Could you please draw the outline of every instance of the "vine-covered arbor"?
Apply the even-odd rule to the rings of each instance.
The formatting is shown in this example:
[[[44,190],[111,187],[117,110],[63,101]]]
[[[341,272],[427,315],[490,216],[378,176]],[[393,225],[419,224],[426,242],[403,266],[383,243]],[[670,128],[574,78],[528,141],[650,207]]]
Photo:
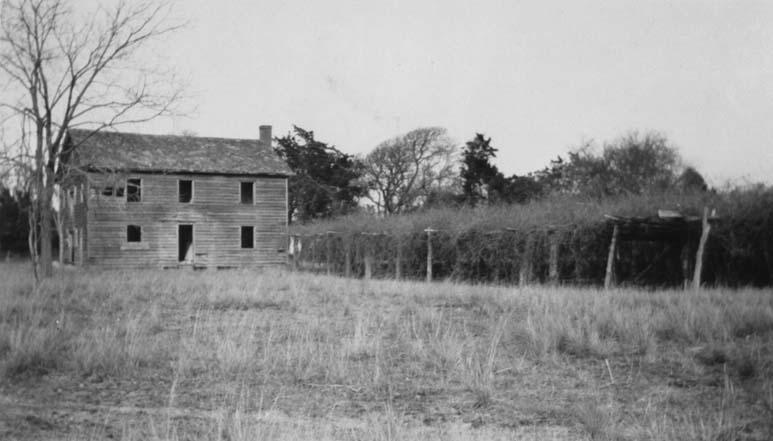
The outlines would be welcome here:
[[[691,280],[694,287],[700,287],[703,262],[703,257],[712,222],[717,220],[716,215],[709,216],[708,209],[704,209],[704,217],[690,216],[685,216],[678,212],[670,210],[658,210],[657,216],[645,217],[625,217],[609,215],[605,215],[607,222],[613,226],[607,261],[605,280],[605,287],[609,289],[615,282],[615,269],[618,253],[618,246],[621,241],[640,242],[661,242],[666,245],[661,253],[654,258],[642,272],[650,271],[670,250],[679,249],[683,284],[685,288],[690,285]],[[690,252],[696,242],[697,248],[693,260]]]
[[[629,217],[606,215],[593,224],[563,225],[546,225],[528,230],[511,228],[488,231],[471,230],[455,231],[429,228],[402,233],[329,231],[322,233],[291,236],[289,252],[291,266],[296,269],[366,278],[379,277],[433,280],[446,279],[502,283],[522,286],[535,283],[614,286],[619,283],[666,286],[689,285],[699,286],[702,261],[711,224],[716,216],[684,216],[674,211],[660,210],[655,217]]]

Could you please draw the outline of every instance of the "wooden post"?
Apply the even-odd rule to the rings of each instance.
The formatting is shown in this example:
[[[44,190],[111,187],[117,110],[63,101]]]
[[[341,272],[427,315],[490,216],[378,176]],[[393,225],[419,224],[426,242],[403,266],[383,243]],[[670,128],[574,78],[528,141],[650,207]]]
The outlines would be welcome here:
[[[689,241],[686,237],[682,246],[680,257],[681,257],[682,270],[683,280],[683,289],[687,289],[690,283],[689,266]]]
[[[550,230],[549,235],[550,246],[549,247],[549,278],[550,284],[554,285],[558,284],[559,278],[558,266],[559,244],[560,234],[555,230]]]
[[[368,280],[372,278],[372,268],[373,260],[372,253],[371,249],[370,236],[365,235],[363,238],[364,256],[363,260],[364,262],[365,272],[364,277]]]
[[[398,280],[402,278],[402,243],[399,236],[395,236],[396,253],[395,262],[395,278]]]
[[[530,283],[532,274],[532,256],[534,248],[534,239],[533,234],[527,233],[526,240],[525,239],[524,250],[521,259],[519,271],[519,286],[522,287]]]
[[[434,230],[429,228],[424,230],[427,234],[427,259],[426,266],[427,264],[426,281],[431,282],[433,277],[432,270],[433,257],[432,238],[432,232],[436,230]]]
[[[322,260],[320,257],[320,252],[319,247],[320,249],[319,238],[323,236],[319,233],[314,235],[314,255],[312,258],[312,262],[314,262],[314,266],[313,267],[316,274],[319,270],[320,261]]]
[[[293,270],[301,270],[301,259],[302,241],[300,235],[294,235],[295,241],[293,252]]]
[[[614,265],[616,253],[616,249],[618,240],[619,232],[619,228],[618,224],[615,224],[614,227],[610,246],[608,256],[606,270],[605,281],[604,285],[605,289],[611,288],[614,282]]]
[[[325,236],[326,253],[325,257],[326,275],[331,275],[332,271],[332,259],[333,237],[333,232],[328,232]]]
[[[344,254],[344,274],[347,278],[351,277],[351,246],[352,238],[348,234],[343,237]]]
[[[298,271],[298,249],[301,247],[298,247],[297,242],[299,240],[297,235],[290,235],[290,242],[289,247],[291,255],[291,267],[293,271]]]
[[[585,258],[581,254],[580,246],[578,244],[578,238],[581,233],[578,232],[578,228],[579,227],[575,226],[572,233],[571,247],[572,251],[573,265],[573,276],[576,283],[581,281],[582,277],[582,271],[580,263],[580,259]]]
[[[692,288],[698,290],[701,285],[701,277],[703,262],[703,257],[707,240],[710,232],[710,224],[708,220],[708,207],[704,207],[704,210],[702,222],[702,230],[698,248],[696,255]]]

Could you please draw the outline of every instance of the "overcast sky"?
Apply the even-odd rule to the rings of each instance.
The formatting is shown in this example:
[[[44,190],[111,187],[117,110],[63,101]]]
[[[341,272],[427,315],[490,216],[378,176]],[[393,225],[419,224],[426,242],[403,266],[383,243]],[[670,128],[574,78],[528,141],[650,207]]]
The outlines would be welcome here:
[[[587,139],[610,140],[632,129],[662,131],[680,150],[687,163],[696,166],[714,184],[773,179],[773,1],[548,1],[446,0],[377,1],[187,0],[177,2],[175,13],[191,24],[153,49],[189,79],[197,111],[189,117],[144,125],[141,130],[153,133],[177,133],[189,129],[200,135],[231,137],[257,137],[259,124],[273,124],[275,135],[283,135],[295,124],[314,131],[317,137],[349,153],[366,153],[381,141],[420,126],[443,125],[460,145],[482,131],[499,150],[497,165],[507,173],[524,173],[541,168],[552,158]]]

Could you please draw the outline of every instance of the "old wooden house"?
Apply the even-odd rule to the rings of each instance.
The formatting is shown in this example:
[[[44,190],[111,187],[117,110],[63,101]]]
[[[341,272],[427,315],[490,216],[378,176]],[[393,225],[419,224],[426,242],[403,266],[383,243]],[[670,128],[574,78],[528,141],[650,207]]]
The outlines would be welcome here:
[[[76,264],[126,268],[148,267],[169,268],[182,267],[205,268],[251,267],[281,264],[286,261],[287,233],[287,179],[292,173],[288,166],[271,148],[271,126],[261,126],[259,140],[231,139],[184,136],[166,136],[100,131],[70,130],[65,143],[67,174],[59,200],[63,222],[60,228],[66,261]]]

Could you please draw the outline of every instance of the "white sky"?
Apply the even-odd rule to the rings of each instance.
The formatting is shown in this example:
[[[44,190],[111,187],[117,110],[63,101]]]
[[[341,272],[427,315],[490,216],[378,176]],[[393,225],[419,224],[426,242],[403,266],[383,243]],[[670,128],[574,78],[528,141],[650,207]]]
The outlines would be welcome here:
[[[382,140],[424,125],[443,125],[460,145],[482,131],[499,150],[497,165],[506,173],[524,173],[544,167],[550,159],[587,139],[610,140],[631,129],[662,131],[677,146],[688,164],[696,166],[712,184],[773,180],[773,1],[529,1],[383,0],[375,1],[187,0],[178,2],[174,14],[190,21],[189,26],[153,49],[190,80],[196,112],[189,117],[146,124],[136,130],[154,133],[177,133],[189,129],[200,135],[257,138],[259,124],[273,124],[275,136],[287,133],[294,124],[315,131],[317,138],[350,153],[366,153]]]

